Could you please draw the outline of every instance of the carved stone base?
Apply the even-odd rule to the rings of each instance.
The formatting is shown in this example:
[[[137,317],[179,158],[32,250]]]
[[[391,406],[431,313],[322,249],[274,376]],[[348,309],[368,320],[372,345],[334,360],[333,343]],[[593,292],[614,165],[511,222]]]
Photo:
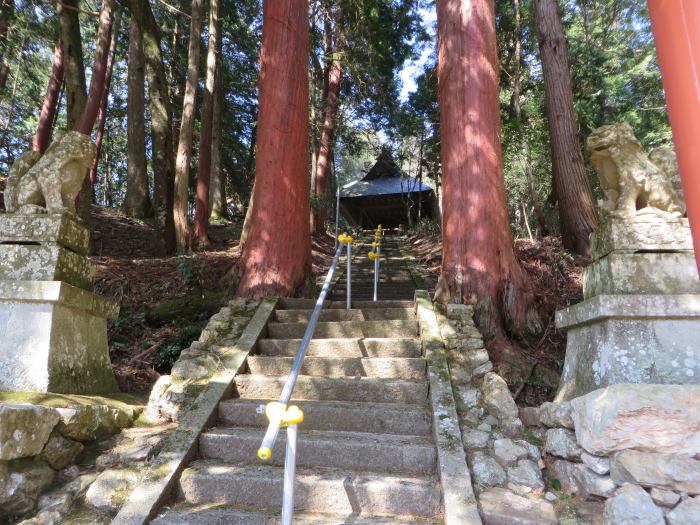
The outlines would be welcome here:
[[[571,399],[608,385],[624,383],[673,384],[700,384],[700,294],[681,294],[677,295],[599,295],[556,313],[556,324],[559,329],[567,329],[567,347],[564,367],[556,400],[561,401]]]
[[[0,380],[0,391],[26,391],[83,394],[102,394],[119,391],[111,366],[108,353],[106,318],[115,318],[119,311],[116,303],[62,282],[50,281],[0,281]]]
[[[615,251],[594,262],[584,270],[583,283],[584,300],[599,295],[630,294],[700,294],[700,282],[693,252],[645,253],[628,253]]]

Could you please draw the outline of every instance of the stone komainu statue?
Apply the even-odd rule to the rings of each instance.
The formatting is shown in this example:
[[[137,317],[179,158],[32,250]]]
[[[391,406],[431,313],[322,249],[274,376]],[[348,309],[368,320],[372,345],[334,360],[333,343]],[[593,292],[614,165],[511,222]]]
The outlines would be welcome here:
[[[652,207],[681,217],[686,211],[675,154],[670,148],[656,148],[649,159],[628,123],[620,123],[600,127],[593,131],[587,142],[587,150],[590,154],[592,163],[596,167],[602,188],[607,198],[603,206],[618,215],[631,218],[639,210],[646,207]]]
[[[57,131],[54,140],[43,155],[35,151],[26,152],[15,161],[10,169],[4,195],[6,211],[10,213],[59,213],[65,211],[75,212],[75,200],[79,193],[87,171],[91,166],[96,154],[96,148],[89,136],[76,131]]]

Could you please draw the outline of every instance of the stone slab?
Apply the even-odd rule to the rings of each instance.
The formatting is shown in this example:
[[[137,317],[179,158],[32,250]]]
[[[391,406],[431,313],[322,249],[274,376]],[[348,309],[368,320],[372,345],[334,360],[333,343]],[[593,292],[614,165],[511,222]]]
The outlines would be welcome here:
[[[593,260],[597,260],[614,251],[627,252],[655,252],[680,251],[693,252],[693,246],[688,219],[668,217],[662,218],[655,214],[648,215],[639,214],[631,218],[623,219],[612,217],[601,221],[597,229],[591,236],[591,251]]]
[[[557,313],[557,327],[568,329],[566,357],[556,401],[565,401],[605,386],[622,383],[673,384],[700,384],[700,295],[630,295],[626,296],[598,296]]]
[[[69,213],[59,214],[33,215],[5,214],[0,215],[0,244],[37,243],[55,243],[81,255],[89,255],[90,239],[89,230],[73,215]]]
[[[700,294],[700,281],[693,252],[680,253],[611,253],[585,268],[583,276],[583,295],[586,300],[597,295],[628,294]]]
[[[1,302],[0,307],[0,369],[0,391],[26,391],[83,394],[99,394],[119,391],[112,370],[108,350],[106,319],[81,310],[54,303],[15,303]]]
[[[87,257],[75,253],[56,244],[46,245],[0,244],[0,280],[7,281],[62,281],[77,287],[91,291],[95,273],[95,267]]]
[[[217,408],[221,400],[231,392],[234,379],[248,355],[255,347],[258,340],[264,336],[268,321],[272,318],[278,298],[267,298],[262,301],[236,344],[231,350],[230,368],[220,371],[210,378],[207,385],[191,406],[186,416],[179,422],[176,430],[168,438],[150,464],[142,479],[134,489],[112,522],[112,525],[146,525],[170,496],[183,469],[197,452],[198,439],[203,430],[212,424],[217,415]]]
[[[469,472],[464,453],[458,416],[450,378],[445,349],[441,335],[440,328],[429,294],[426,290],[416,290],[415,297],[419,326],[428,365],[428,375],[430,386],[430,398],[433,415],[433,431],[438,453],[438,471],[443,492],[444,518],[445,525],[482,525]]]
[[[21,303],[56,304],[77,310],[84,311],[96,316],[111,319],[117,318],[119,313],[119,306],[117,302],[76,287],[64,282],[56,281],[6,281],[0,280],[0,303],[13,304]]]

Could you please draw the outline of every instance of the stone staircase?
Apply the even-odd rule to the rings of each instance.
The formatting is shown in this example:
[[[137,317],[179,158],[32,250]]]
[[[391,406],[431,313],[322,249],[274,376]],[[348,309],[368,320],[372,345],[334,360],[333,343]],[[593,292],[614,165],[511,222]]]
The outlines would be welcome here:
[[[399,244],[400,240],[388,235],[382,238],[378,299],[386,300],[413,300],[416,287],[405,259],[400,253]],[[354,300],[371,300],[373,296],[374,263],[367,258],[367,254],[370,249],[370,244],[353,244],[353,249],[356,253],[352,277],[352,296]],[[345,299],[346,289],[346,280],[344,274],[332,291],[329,299],[341,301]]]
[[[433,437],[426,371],[413,301],[357,301],[352,310],[345,310],[343,301],[326,301],[292,399],[304,410],[305,420],[299,427],[295,500],[295,523],[308,524],[441,522],[443,493],[436,472],[436,447]],[[247,373],[237,375],[234,396],[220,404],[217,424],[199,437],[199,457],[180,475],[178,503],[152,522],[158,524],[225,524],[268,525],[279,522],[286,431],[281,431],[270,461],[263,463],[256,456],[267,422],[257,408],[279,396],[313,307],[314,300],[281,299],[267,330],[267,338],[258,341],[257,351],[247,359]]]

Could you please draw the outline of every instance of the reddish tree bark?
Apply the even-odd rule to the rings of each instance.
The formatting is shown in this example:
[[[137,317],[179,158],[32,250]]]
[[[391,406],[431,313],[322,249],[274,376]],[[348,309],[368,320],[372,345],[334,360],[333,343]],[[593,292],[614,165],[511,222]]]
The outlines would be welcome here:
[[[220,29],[220,21],[219,12],[220,0],[210,0],[209,25],[209,34],[206,67],[205,89],[202,108],[198,172],[197,177],[194,238],[198,247],[202,248],[208,246],[209,206],[210,183],[211,177],[213,128],[214,114],[213,116],[218,55],[217,54]]]
[[[538,315],[532,307],[533,297],[530,284],[515,257],[506,204],[500,137],[499,85],[494,6],[493,0],[438,0],[438,69],[443,197],[442,231],[443,235],[442,269],[436,292],[437,300],[475,303],[478,324],[489,338],[504,336],[503,328],[515,334],[540,330]]]
[[[543,72],[551,151],[553,174],[558,202],[562,239],[563,244],[569,251],[586,256],[590,254],[589,235],[596,228],[597,220],[595,204],[583,161],[577,130],[566,45],[559,11],[555,0],[535,0],[534,4],[535,14]]]
[[[110,46],[107,61],[107,71],[105,79],[101,102],[97,118],[97,130],[95,139],[96,151],[96,155],[89,173],[89,178],[93,193],[93,203],[95,199],[94,191],[97,178],[97,170],[99,162],[104,135],[108,105],[109,94],[111,85],[112,75],[120,22],[120,17],[118,12],[114,22],[114,28],[112,32]]]
[[[76,129],[84,134],[91,135],[101,104],[103,92],[106,88],[105,81],[107,74],[107,68],[111,38],[112,25],[113,21],[114,0],[103,0],[102,9],[100,13],[97,44],[92,75],[87,100],[83,114],[78,124]]]
[[[309,179],[307,175],[308,147],[308,5],[307,0],[265,0],[263,11],[263,30],[259,87],[259,114],[257,132],[256,177],[249,232],[242,250],[240,262],[241,278],[237,292],[238,296],[259,297],[270,295],[290,296],[302,286],[310,270],[311,248],[309,226]]]
[[[327,95],[325,101],[324,116],[319,146],[319,150],[315,166],[314,189],[316,195],[319,199],[324,199],[328,190],[330,160],[337,112],[339,105],[340,90],[342,77],[342,68],[341,59],[343,48],[339,22],[341,15],[339,3],[336,7],[335,22],[335,43],[332,61],[327,78],[327,88],[324,84],[324,91]],[[313,229],[315,233],[321,233],[324,229],[327,212],[327,208],[322,200],[316,210],[313,220]]]
[[[42,106],[37,131],[33,141],[32,150],[43,153],[49,145],[62,85],[64,74],[64,70],[61,44],[59,40],[55,47],[51,73],[47,90]]]
[[[202,6],[203,0],[192,0],[187,75],[183,100],[183,108],[179,134],[176,161],[174,200],[173,209],[177,248],[182,249],[189,249],[191,244],[191,232],[188,220],[188,196],[190,163],[195,119],[196,92],[199,75],[199,64],[202,23]]]

